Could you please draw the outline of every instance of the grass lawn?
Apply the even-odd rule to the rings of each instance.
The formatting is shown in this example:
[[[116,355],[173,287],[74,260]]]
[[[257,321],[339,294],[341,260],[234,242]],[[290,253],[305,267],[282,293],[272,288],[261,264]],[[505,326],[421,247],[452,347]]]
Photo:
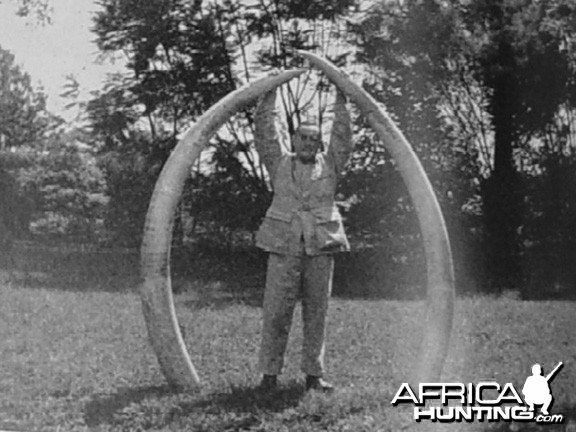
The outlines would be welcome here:
[[[566,364],[551,385],[556,400],[552,413],[564,413],[569,421],[562,426],[537,427],[526,424],[484,423],[441,425],[427,423],[419,426],[411,420],[411,409],[393,408],[389,402],[409,372],[417,352],[424,306],[421,301],[333,299],[331,304],[327,360],[330,380],[339,387],[334,395],[305,394],[299,369],[300,319],[297,311],[280,390],[272,395],[262,395],[253,390],[259,379],[256,365],[261,311],[257,302],[237,295],[223,296],[219,282],[185,286],[176,297],[178,313],[192,357],[204,384],[198,391],[176,393],[167,388],[148,342],[137,293],[129,286],[120,291],[67,289],[18,283],[4,276],[0,289],[0,430],[62,430],[271,431],[316,431],[477,430],[576,430],[576,318],[573,302],[551,301],[532,302],[492,297],[462,298],[457,301],[452,346],[445,369],[445,380],[468,383],[483,380],[514,383],[520,389],[533,363],[540,362],[547,371],[560,360]]]

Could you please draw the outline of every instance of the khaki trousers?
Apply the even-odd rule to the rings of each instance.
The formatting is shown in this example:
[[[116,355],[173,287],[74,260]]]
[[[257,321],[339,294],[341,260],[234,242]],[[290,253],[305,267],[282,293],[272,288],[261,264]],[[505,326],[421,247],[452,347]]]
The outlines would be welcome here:
[[[263,374],[274,375],[280,374],[284,363],[284,356],[296,302],[301,298],[302,302],[303,340],[301,369],[306,375],[322,376],[324,371],[324,343],[328,300],[331,295],[334,260],[333,255],[314,255],[290,256],[271,253],[269,256],[263,307],[263,320],[262,339],[259,357],[260,368]]]

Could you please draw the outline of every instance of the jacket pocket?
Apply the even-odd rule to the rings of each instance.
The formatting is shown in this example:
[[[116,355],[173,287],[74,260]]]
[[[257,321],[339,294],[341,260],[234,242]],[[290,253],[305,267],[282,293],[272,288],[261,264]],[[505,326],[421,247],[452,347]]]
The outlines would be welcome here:
[[[280,253],[286,253],[290,250],[291,232],[291,218],[289,219],[279,214],[279,217],[270,216],[267,214],[256,234],[256,245],[265,250]]]
[[[349,246],[344,230],[340,214],[337,209],[338,208],[326,208],[313,209],[313,213],[316,218],[316,225],[315,230],[317,246],[319,250],[328,252],[331,251],[335,251],[348,250]]]

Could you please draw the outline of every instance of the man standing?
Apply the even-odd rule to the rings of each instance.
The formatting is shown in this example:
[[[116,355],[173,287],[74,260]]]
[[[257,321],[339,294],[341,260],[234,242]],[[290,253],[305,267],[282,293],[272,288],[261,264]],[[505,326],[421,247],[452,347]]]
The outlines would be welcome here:
[[[287,151],[277,128],[276,90],[266,95],[259,104],[255,117],[255,142],[256,148],[269,174],[274,193],[272,203],[256,236],[257,246],[269,252],[269,256],[263,308],[263,327],[259,361],[263,376],[260,388],[270,390],[277,386],[277,376],[281,373],[295,303],[301,298],[303,327],[302,370],[306,376],[306,388],[326,392],[333,391],[333,386],[324,380],[324,342],[328,300],[331,293],[334,262],[333,253],[349,250],[349,244],[345,235],[341,217],[334,201],[337,175],[341,172],[352,149],[350,117],[346,108],[344,95],[338,91],[334,108],[334,118],[329,147],[324,151],[318,126],[309,122],[300,124],[292,140],[294,152]]]

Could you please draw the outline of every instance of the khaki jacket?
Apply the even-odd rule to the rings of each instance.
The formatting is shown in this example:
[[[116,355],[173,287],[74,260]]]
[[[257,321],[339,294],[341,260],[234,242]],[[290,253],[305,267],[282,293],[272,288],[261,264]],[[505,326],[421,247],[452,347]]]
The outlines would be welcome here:
[[[351,250],[346,237],[341,217],[334,200],[338,174],[342,169],[351,150],[351,131],[349,117],[342,99],[334,108],[335,116],[328,150],[317,155],[315,163],[305,166],[291,153],[284,150],[280,141],[280,135],[276,129],[275,92],[265,97],[257,109],[256,118],[255,143],[260,156],[269,172],[270,180],[274,193],[273,201],[256,235],[256,245],[269,252],[290,255],[314,255],[332,253]]]

